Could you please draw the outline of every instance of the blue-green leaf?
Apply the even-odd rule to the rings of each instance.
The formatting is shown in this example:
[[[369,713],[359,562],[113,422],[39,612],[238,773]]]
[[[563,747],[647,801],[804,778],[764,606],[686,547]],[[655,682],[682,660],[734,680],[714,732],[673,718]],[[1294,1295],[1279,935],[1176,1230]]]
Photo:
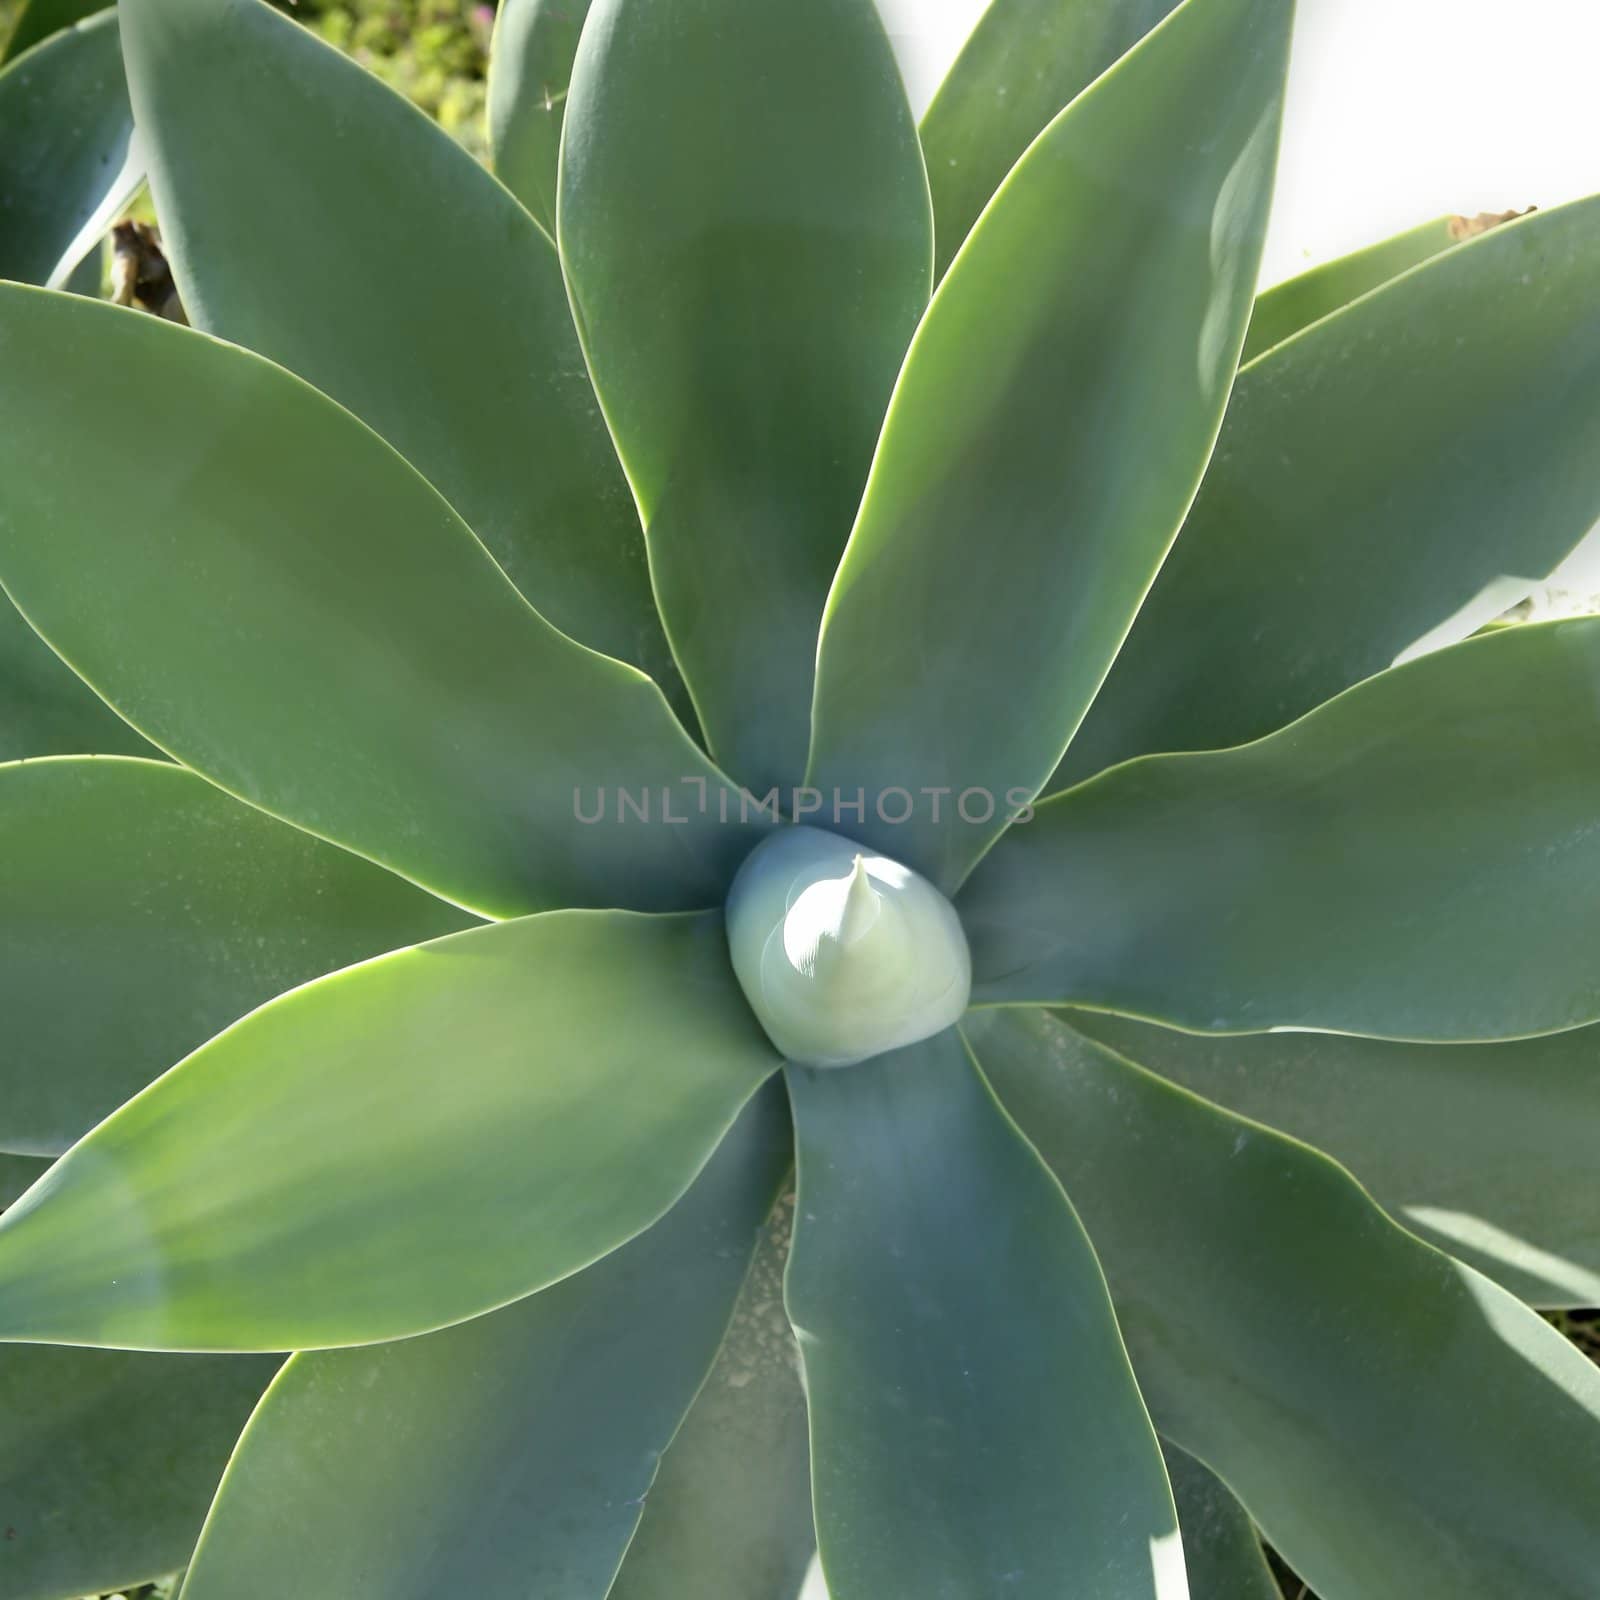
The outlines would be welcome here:
[[[1001,182],[1037,135],[1068,104],[1175,8],[1176,0],[990,0],[923,118],[920,129],[934,205],[938,276],[942,276]]]
[[[1583,1028],[1526,1040],[1467,1046],[1418,1045],[1306,1032],[1223,1038],[1190,1035],[1110,1016],[1073,1012],[1071,1025],[1211,1101],[1302,1140],[1341,1161],[1397,1221],[1539,1307],[1600,1306],[1600,1212],[1588,1174],[1600,1112],[1600,1028]]]
[[[530,1595],[603,1600],[640,1518],[658,1463],[712,1362],[764,1219],[791,1161],[781,1087],[774,1083],[749,1106],[690,1191],[648,1232],[585,1271],[503,1309],[437,1333],[399,1343],[297,1355],[288,1363],[251,1420],[222,1484],[185,1582],[185,1600],[282,1600],[282,1596],[384,1596],[386,1600]],[[757,1475],[765,1464],[746,1459],[741,1469]]]
[[[957,902],[972,946],[975,1002],[1081,1004],[1205,1032],[1254,1032],[1286,1026],[1435,1042],[1504,1039],[1571,1027],[1600,1018],[1600,901],[1586,889],[1600,868],[1595,812],[1600,780],[1600,618],[1501,630],[1392,670],[1356,687],[1279,733],[1233,751],[1140,758],[1050,800],[992,851]]]
[[[1539,1317],[1493,1283],[1395,1226],[1339,1167],[1299,1143],[1210,1105],[1086,1041],[1043,1012],[1011,1011],[974,1018],[973,1045],[1006,1106],[1070,1190],[1104,1264],[1141,1388],[1161,1433],[1198,1457],[1230,1486],[1271,1542],[1320,1596],[1412,1600],[1589,1600],[1600,1563],[1600,1497],[1589,1464],[1600,1458],[1600,1372]]]
[[[261,358],[150,316],[33,289],[0,285],[0,334],[8,380],[0,389],[0,581],[37,631],[151,740],[224,788],[486,915],[508,915],[579,903],[667,910],[717,904],[758,827],[740,822],[738,798],[682,731],[655,686],[634,669],[581,648],[531,609],[444,500],[373,432],[312,388]],[[648,820],[624,810],[623,788]]]
[[[821,1559],[832,1600],[882,1600],[890,1594],[949,1600],[992,1595],[1038,1600],[1091,1592],[1113,1600],[1162,1600],[1182,1593],[1182,1557],[1170,1490],[1090,1246],[1060,1189],[992,1096],[953,1029],[932,1040],[843,1071],[789,1069],[799,1160],[797,1220],[786,1295],[804,1361],[813,1446],[813,1481]]]
[[[191,773],[170,764],[117,758],[69,758],[0,766],[0,1014],[5,1020],[5,1090],[0,1099],[0,1150],[58,1155],[148,1082],[241,1015],[302,982],[380,953],[461,930],[474,920],[370,863],[246,807]]]
[[[1162,1450],[1174,1496],[1182,1534],[1190,1600],[1283,1600],[1248,1515],[1227,1489],[1209,1470],[1186,1452],[1167,1443]]]
[[[1050,787],[1056,790],[1130,757],[1164,751],[1220,748],[1264,735],[1394,661],[1424,636],[1512,578],[1538,581],[1554,569],[1600,517],[1600,309],[1592,289],[1600,245],[1600,197],[1513,222],[1442,255],[1269,352],[1240,375],[1207,480],[1170,557]]]
[[[777,1060],[748,1011],[728,965],[720,913],[652,917],[613,912],[560,912],[484,927],[362,964],[289,993],[220,1035],[101,1124],[0,1220],[0,1338],[162,1349],[283,1350],[376,1342],[431,1330],[503,1305],[588,1265],[648,1227],[683,1193]]]
[[[1052,124],[1014,169],[944,280],[915,339],[896,390],[858,519],[829,598],[820,641],[808,785],[829,799],[865,794],[865,821],[849,830],[950,890],[1049,776],[1111,662],[1194,496],[1222,418],[1251,301],[1274,170],[1291,0],[1189,0]]]
[[[541,615],[579,641],[648,670],[670,688],[675,676],[651,597],[641,529],[585,373],[553,242],[467,153],[404,98],[259,0],[123,0],[130,86],[141,133],[149,144],[152,187],[186,309],[194,323],[279,361],[346,405],[396,447],[454,506]]]
[[[930,290],[932,242],[926,175],[900,76],[871,0],[595,0],[582,36],[567,106],[560,197],[560,245],[595,382],[646,524],[652,573],[668,634],[716,758],[752,789],[796,783],[804,767],[818,619],[864,483],[889,391]]]

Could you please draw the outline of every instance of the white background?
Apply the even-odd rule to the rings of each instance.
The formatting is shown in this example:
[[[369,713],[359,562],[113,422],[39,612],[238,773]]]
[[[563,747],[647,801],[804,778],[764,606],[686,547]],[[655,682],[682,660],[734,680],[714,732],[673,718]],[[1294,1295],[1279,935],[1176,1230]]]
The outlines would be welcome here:
[[[1600,0],[1300,0],[1277,197],[1263,271],[1263,286],[1433,216],[1549,205],[1600,191]],[[918,111],[925,105],[985,4],[985,0],[879,0]]]

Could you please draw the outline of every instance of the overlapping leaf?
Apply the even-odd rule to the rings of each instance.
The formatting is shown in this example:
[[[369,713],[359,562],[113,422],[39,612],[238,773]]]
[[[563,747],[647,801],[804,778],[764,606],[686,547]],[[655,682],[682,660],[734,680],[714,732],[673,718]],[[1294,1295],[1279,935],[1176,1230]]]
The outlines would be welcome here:
[[[1600,1215],[1587,1174],[1600,1115],[1600,1029],[1588,1028],[1500,1044],[1437,1047],[1305,1032],[1222,1038],[1189,1035],[1109,1016],[1074,1012],[1071,1025],[1210,1100],[1296,1137],[1338,1159],[1404,1226],[1481,1270],[1535,1306],[1582,1307],[1600,1304]]]
[[[1264,735],[1388,664],[1421,637],[1469,605],[1503,574],[1535,581],[1552,570],[1600,517],[1600,311],[1591,288],[1600,238],[1600,197],[1511,223],[1442,255],[1273,351],[1241,374],[1205,485],[1123,649],[1050,786],[1055,790],[1130,757],[1162,751],[1217,748]]]
[[[123,0],[129,81],[142,132],[150,144],[152,187],[186,308],[196,324],[277,360],[347,406],[402,452],[452,503],[542,615],[579,641],[648,670],[670,689],[676,680],[651,597],[641,529],[584,370],[553,242],[464,151],[398,94],[259,0]]]
[[[241,804],[197,777],[171,764],[113,758],[72,758],[0,766],[0,1011],[5,1018],[5,1093],[0,1098],[0,1148],[55,1156],[170,1066],[244,1013],[302,982],[383,952],[462,930],[474,920],[377,867]]]
[[[827,796],[865,794],[865,822],[847,828],[951,890],[1011,817],[1046,781],[1108,667],[1193,498],[1223,414],[1249,309],[1270,194],[1292,5],[1285,0],[1191,0],[1058,118],[1019,162],[942,284],[911,349],[891,406],[858,520],[829,598],[820,641],[809,784]]]
[[[1600,1498],[1592,1475],[1578,1468],[1600,1451],[1600,1372],[1548,1325],[1496,1285],[1393,1225],[1339,1167],[1300,1144],[1210,1105],[1099,1049],[1043,1013],[1014,1011],[974,1018],[974,1048],[1005,1104],[1070,1189],[1104,1265],[1142,1390],[1159,1429],[1222,1476],[1275,1546],[1320,1595],[1366,1600],[1503,1600],[1513,1593],[1586,1600],[1600,1564]]]
[[[466,527],[416,472],[350,414],[269,362],[172,324],[71,297],[0,286],[0,329],[9,379],[0,395],[0,583],[43,636],[155,743],[227,789],[484,914],[509,915],[561,905],[624,905],[663,910],[717,904],[755,829],[718,813],[731,791],[676,723],[656,687],[632,668],[582,649],[532,611]],[[651,820],[623,811],[621,788]]]
[[[1088,1241],[1057,1185],[992,1097],[953,1029],[932,1040],[844,1071],[789,1070],[799,1156],[797,1220],[787,1301],[804,1360],[814,1454],[813,1479],[820,1552],[832,1600],[879,1600],[890,1594],[949,1597],[995,1594],[1038,1600],[1094,1589],[1122,1600],[1163,1600],[1182,1593],[1182,1558],[1170,1491]]]
[[[1502,1039],[1567,1028],[1600,1018],[1600,973],[1591,956],[1600,932],[1600,902],[1580,889],[1600,867],[1594,804],[1600,781],[1600,618],[1511,629],[1434,654],[1367,681],[1278,734],[1232,751],[1147,758],[1125,764],[1044,804],[991,852],[958,901],[972,946],[978,1002],[1078,1003],[1207,1032],[1249,1032],[1285,1025],[1423,1041]]]
[[[308,985],[257,1011],[182,1063],[82,1140],[0,1224],[0,1337],[141,1348],[275,1351],[374,1342],[439,1328],[537,1290],[600,1258],[657,1220],[689,1185],[743,1105],[778,1063],[736,989],[718,913],[660,917],[569,911],[498,924],[393,954]]]
[[[578,1275],[508,1307],[438,1333],[393,1344],[298,1355],[290,1361],[255,1414],[227,1473],[185,1581],[187,1600],[280,1600],[281,1596],[383,1595],[390,1600],[423,1600],[439,1594],[605,1597],[637,1523],[660,1458],[710,1366],[760,1230],[791,1159],[780,1085],[773,1084],[748,1108],[689,1192],[649,1232]]]
[[[1177,1508],[1184,1548],[1190,1600],[1283,1600],[1249,1518],[1223,1484],[1196,1459],[1175,1446],[1165,1445],[1163,1453]]]
[[[560,245],[595,383],[647,526],[652,574],[668,632],[716,758],[751,788],[795,784],[804,766],[818,617],[857,505],[893,380],[929,295],[932,245],[926,175],[900,76],[871,0],[673,0],[596,0],[584,30],[567,105],[560,199]]]

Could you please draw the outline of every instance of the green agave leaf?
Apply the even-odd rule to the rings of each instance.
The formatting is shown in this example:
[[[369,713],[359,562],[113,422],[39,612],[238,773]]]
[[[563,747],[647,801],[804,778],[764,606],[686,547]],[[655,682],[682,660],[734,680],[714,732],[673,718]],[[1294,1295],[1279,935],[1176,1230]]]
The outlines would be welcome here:
[[[1210,1466],[1240,1498],[1267,1537],[1317,1593],[1333,1600],[1498,1600],[1514,1595],[1587,1600],[1600,1567],[1600,1505],[1590,1464],[1600,1446],[1600,1372],[1538,1316],[1480,1274],[1425,1245],[1390,1222],[1341,1168],[1301,1144],[1212,1106],[1097,1048],[1042,1012],[1013,1012],[974,1018],[974,1047],[1006,1105],[1071,1191],[1104,1263],[1141,1387],[1161,1432]]]
[[[396,447],[450,500],[542,616],[583,643],[644,668],[670,687],[676,677],[654,607],[639,522],[587,379],[553,242],[469,155],[404,98],[259,0],[123,0],[131,93],[151,154],[151,182],[184,303],[194,323],[278,361],[347,406]]]
[[[495,172],[535,218],[553,235],[556,228],[559,158],[566,99],[577,47],[591,0],[504,0],[497,13],[491,51],[488,90],[488,128]]]
[[[1300,1033],[1221,1038],[1190,1035],[1107,1016],[1074,1012],[1071,1026],[1226,1108],[1303,1140],[1339,1160],[1399,1222],[1536,1306],[1575,1308],[1600,1305],[1600,1219],[1591,1182],[1595,1128],[1600,1127],[1600,1029],[1584,1028],[1527,1040],[1468,1046],[1433,1046]]]
[[[500,916],[571,904],[624,904],[654,911],[716,904],[758,827],[718,818],[731,790],[678,726],[655,686],[633,669],[580,648],[532,611],[449,507],[385,443],[333,403],[271,363],[159,319],[36,290],[0,285],[0,334],[10,380],[0,391],[0,580],[27,618],[88,682],[154,742],[232,793],[371,858],[480,913]],[[624,810],[622,787],[650,813],[646,824]]]
[[[619,912],[560,912],[466,932],[355,967],[292,992],[235,1025],[141,1093],[64,1156],[47,1179],[0,1220],[0,1338],[166,1349],[297,1350],[395,1339],[457,1322],[549,1285],[615,1249],[661,1216],[690,1184],[744,1103],[779,1063],[749,1013],[727,963],[720,913],[651,917]]]
[[[1162,1450],[1177,1508],[1187,1569],[1190,1600],[1283,1600],[1250,1519],[1225,1486],[1194,1457],[1168,1443]]]
[[[924,116],[920,130],[933,199],[937,247],[936,274],[941,277],[1002,181],[1036,136],[1074,98],[1111,66],[1173,10],[1177,0],[991,0]]]
[[[0,51],[0,64],[6,64],[26,50],[57,32],[94,15],[105,7],[105,0],[25,0]]]
[[[50,1164],[49,1160],[36,1157],[0,1152],[0,1210],[8,1206],[30,1187],[44,1172]]]
[[[626,1560],[606,1600],[685,1600],[685,1596],[726,1596],[733,1600],[797,1600],[814,1550],[807,1411],[799,1374],[799,1353],[784,1309],[783,1277],[794,1220],[792,1191],[780,1201],[757,1250],[715,1365],[662,1461]]]
[[[134,125],[124,81],[116,12],[111,10],[80,25],[62,28],[25,58],[11,61],[0,74],[0,178],[4,187],[0,208],[0,278],[60,286],[105,233],[143,180],[142,156],[133,139]]]
[[[446,1593],[495,1600],[540,1596],[602,1600],[617,1570],[664,1451],[713,1359],[761,1227],[791,1160],[781,1089],[775,1082],[748,1107],[693,1187],[653,1229],[587,1270],[513,1305],[418,1340],[293,1356],[253,1417],[227,1472],[185,1580],[185,1600],[280,1600],[284,1597],[383,1596],[387,1600],[431,1600]]]
[[[302,982],[377,954],[461,930],[473,919],[371,864],[240,804],[198,777],[168,763],[88,756],[0,766],[0,1009],[6,1032],[5,1090],[0,1102],[0,1149],[56,1156],[164,1070],[242,1014]]]
[[[1235,751],[1141,758],[1046,802],[987,857],[957,903],[973,950],[975,1003],[1081,1004],[1205,1032],[1258,1032],[1283,1025],[1420,1041],[1504,1039],[1571,1027],[1600,1018],[1600,970],[1593,959],[1600,905],[1584,888],[1600,865],[1594,806],[1600,789],[1600,618],[1503,630],[1418,660],[1361,684],[1281,732]]]
[[[1466,238],[1461,229],[1462,218],[1444,216],[1306,271],[1257,296],[1241,359],[1246,364],[1310,326]]]
[[[804,766],[818,617],[857,505],[891,386],[930,292],[932,241],[926,175],[897,66],[871,0],[596,0],[583,33],[566,110],[559,237],[579,326],[600,397],[645,521],[656,596],[713,752],[742,782],[759,789],[795,783]]]
[[[931,1040],[844,1071],[788,1069],[798,1149],[799,1195],[786,1298],[802,1351],[811,1413],[814,1494],[822,1563],[832,1600],[881,1600],[889,1594],[947,1600],[1002,1593],[1025,1600],[1092,1591],[1111,1600],[1159,1600],[1183,1593],[1183,1563],[1171,1494],[1090,1246],[1060,1189],[996,1102],[953,1029]]]
[[[1162,751],[1218,748],[1267,734],[1389,663],[1505,576],[1536,580],[1549,573],[1600,517],[1600,312],[1593,293],[1594,262],[1600,257],[1599,197],[1512,223],[1440,256],[1277,348],[1241,374],[1205,487],[1126,644],[1050,786],[1055,790],[1133,756]]]
[[[0,1592],[9,1600],[62,1600],[132,1585],[164,1575],[186,1563],[235,1440],[277,1365],[276,1358],[168,1355],[21,1345],[0,1347]]]
[[[821,633],[808,785],[826,797],[866,795],[865,820],[851,831],[951,890],[1050,773],[1110,663],[1194,495],[1227,400],[1260,252],[1274,164],[1292,5],[1286,0],[1190,0],[1052,124],[1017,165],[945,279],[913,345],[891,407],[858,520],[829,599]]]

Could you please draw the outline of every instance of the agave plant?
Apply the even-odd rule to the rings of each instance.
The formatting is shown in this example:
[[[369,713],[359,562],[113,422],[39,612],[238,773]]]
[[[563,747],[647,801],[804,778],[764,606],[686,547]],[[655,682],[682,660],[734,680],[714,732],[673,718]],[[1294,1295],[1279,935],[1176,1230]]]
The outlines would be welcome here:
[[[0,579],[16,608],[0,635],[0,1004],[6,1026],[0,1290],[0,1594],[46,1600],[187,1565],[184,1600],[435,1595],[793,1600],[815,1545],[833,1600],[1235,1600],[1272,1593],[1257,1529],[1326,1600],[1581,1600],[1600,1571],[1600,1375],[1533,1310],[1600,1301],[1590,1155],[1600,1096],[1600,620],[1511,628],[1418,655],[1502,576],[1547,573],[1600,515],[1600,201],[1547,211],[1462,242],[1443,224],[1253,303],[1292,18],[1287,0],[995,0],[919,129],[870,0],[510,0],[490,86],[498,181],[394,94],[257,0],[122,0],[120,50],[157,209],[192,329],[40,287],[0,287]],[[19,56],[80,47],[108,18]]]

